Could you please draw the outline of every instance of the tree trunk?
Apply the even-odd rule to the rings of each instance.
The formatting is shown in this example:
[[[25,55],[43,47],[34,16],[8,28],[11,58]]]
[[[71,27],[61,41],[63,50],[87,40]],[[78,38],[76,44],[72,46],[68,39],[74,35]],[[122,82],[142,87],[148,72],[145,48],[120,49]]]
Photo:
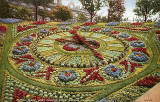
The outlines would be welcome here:
[[[147,22],[147,18],[148,19],[146,14],[144,17],[144,22]]]
[[[38,6],[39,5],[35,4],[35,21],[39,20],[38,19]]]
[[[93,20],[93,16],[94,15],[90,14],[91,15],[90,20],[91,23]]]

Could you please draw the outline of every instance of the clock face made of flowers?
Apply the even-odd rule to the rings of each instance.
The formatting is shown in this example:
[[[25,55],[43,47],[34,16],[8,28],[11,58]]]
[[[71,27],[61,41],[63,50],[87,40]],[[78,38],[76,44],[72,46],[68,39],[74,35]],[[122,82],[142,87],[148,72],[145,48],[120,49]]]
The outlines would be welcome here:
[[[83,31],[77,30],[79,31],[60,31],[40,33],[36,33],[30,34],[19,39],[15,42],[11,48],[10,53],[9,60],[14,69],[29,78],[46,84],[50,84],[56,86],[62,86],[67,85],[73,87],[81,86],[104,85],[112,83],[132,77],[146,68],[145,64],[147,64],[150,60],[151,55],[147,52],[151,52],[149,48],[147,50],[146,43],[137,38],[127,33],[123,33],[111,32],[113,33],[105,32],[101,32],[87,31]]]

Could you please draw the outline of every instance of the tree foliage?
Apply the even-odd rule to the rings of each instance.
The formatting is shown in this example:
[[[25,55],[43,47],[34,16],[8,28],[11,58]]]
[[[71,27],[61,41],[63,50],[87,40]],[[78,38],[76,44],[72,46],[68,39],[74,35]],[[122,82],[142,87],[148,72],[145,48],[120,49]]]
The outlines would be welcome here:
[[[44,10],[39,10],[38,12],[38,16],[39,15],[42,17],[43,21],[45,17],[48,17],[49,13],[48,15],[48,11]]]
[[[38,6],[46,6],[47,4],[52,2],[54,0],[20,0],[28,4],[32,4],[35,8],[35,19],[37,22],[38,12]],[[8,0],[11,1],[18,1],[16,0]]]
[[[4,0],[0,0],[0,16],[1,18],[5,18],[10,17],[10,7],[8,3]]]
[[[85,10],[86,9],[90,15],[90,20],[92,23],[93,18],[96,14],[99,9],[100,11],[101,6],[102,8],[102,2],[104,1],[100,0],[79,0],[83,6]]]
[[[82,22],[86,22],[88,18],[82,13],[79,13],[77,17],[77,21]]]
[[[56,6],[55,9],[54,8],[52,12],[53,14],[56,19],[61,19],[59,20],[65,21],[69,19],[72,19],[73,17],[73,13],[72,12],[68,7],[64,6]]]
[[[108,22],[117,21],[121,21],[125,10],[124,4],[124,0],[108,0],[108,7],[109,5],[108,14]]]
[[[134,11],[137,16],[143,17],[145,23],[146,21],[147,23],[148,18],[152,15],[156,14],[157,11],[158,13],[158,9],[156,9],[157,7],[153,5],[155,5],[155,1],[157,0],[138,0],[136,3],[136,9],[135,7]]]

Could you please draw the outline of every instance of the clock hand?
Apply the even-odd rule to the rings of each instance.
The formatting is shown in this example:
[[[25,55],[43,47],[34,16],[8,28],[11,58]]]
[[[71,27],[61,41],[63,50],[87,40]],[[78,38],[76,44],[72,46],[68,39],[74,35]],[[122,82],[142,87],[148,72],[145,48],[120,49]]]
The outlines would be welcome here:
[[[94,54],[94,55],[103,60],[104,60],[104,59],[101,54],[96,51],[86,40],[85,42],[85,37],[81,37],[77,32],[78,31],[71,30],[70,33],[75,35],[73,38],[79,41],[79,42],[84,44],[91,49],[91,50]]]

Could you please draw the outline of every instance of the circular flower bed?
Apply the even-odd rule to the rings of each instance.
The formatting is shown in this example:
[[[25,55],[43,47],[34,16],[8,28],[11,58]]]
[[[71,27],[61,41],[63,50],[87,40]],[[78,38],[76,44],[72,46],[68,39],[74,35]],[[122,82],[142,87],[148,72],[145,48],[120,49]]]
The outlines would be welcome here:
[[[65,70],[61,72],[58,77],[60,81],[61,80],[62,82],[66,82],[64,83],[75,80],[77,77],[76,72],[72,70]]]
[[[131,46],[136,47],[145,47],[145,43],[141,41],[135,41],[131,43]]]
[[[22,46],[20,46],[16,47],[18,46],[14,47],[13,51],[11,52],[15,55],[20,55],[24,54],[28,52],[28,49],[26,47]]]
[[[121,33],[120,32],[119,37],[126,38],[130,37],[131,36],[127,33]]]
[[[40,68],[41,64],[41,63],[37,61],[33,62],[35,61],[26,61],[28,62],[24,62],[26,63],[24,64],[22,69],[25,71],[29,72],[38,70]]]
[[[138,62],[146,62],[148,59],[147,55],[143,54],[145,53],[139,52],[134,52],[130,55],[130,59]]]
[[[118,67],[114,65],[109,65],[108,68],[107,66],[105,70],[107,74],[113,77],[118,77],[122,75],[122,70]]]

